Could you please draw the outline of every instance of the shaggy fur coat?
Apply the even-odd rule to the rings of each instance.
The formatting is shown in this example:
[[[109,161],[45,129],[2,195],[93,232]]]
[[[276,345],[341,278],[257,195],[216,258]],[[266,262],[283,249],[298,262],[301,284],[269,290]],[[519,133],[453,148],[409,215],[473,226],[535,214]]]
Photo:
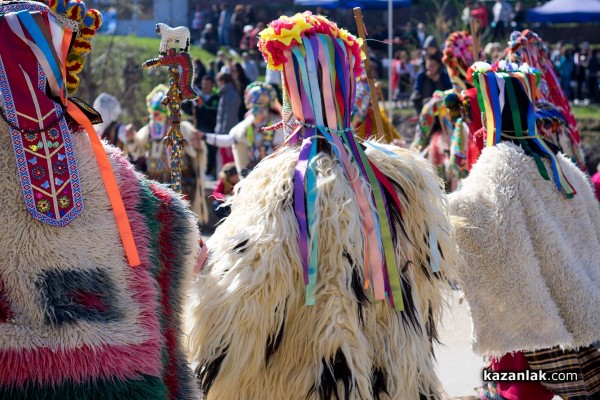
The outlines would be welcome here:
[[[293,208],[293,177],[299,150],[295,148],[282,149],[273,157],[263,160],[236,188],[231,214],[208,241],[209,260],[194,284],[186,312],[186,331],[193,362],[208,400],[217,399],[368,399],[389,398],[397,400],[440,399],[441,388],[433,366],[432,347],[444,302],[449,266],[455,264],[457,255],[439,181],[430,164],[407,150],[389,146],[395,156],[373,149],[366,150],[368,157],[395,184],[402,206],[404,225],[396,227],[400,237],[395,246],[407,285],[406,311],[397,313],[385,302],[370,302],[371,292],[364,290],[363,237],[357,201],[339,163],[326,154],[320,153],[315,160],[318,172],[316,201],[319,221],[319,263],[315,306],[305,306],[305,291],[298,240],[298,227]],[[433,273],[429,264],[431,256],[427,241],[429,229],[434,229],[442,252],[441,271]]]
[[[543,180],[533,159],[527,156],[521,148],[511,143],[501,143],[496,146],[486,148],[458,191],[450,195],[450,208],[460,250],[466,261],[458,270],[461,286],[470,305],[473,322],[473,348],[476,353],[500,356],[508,352],[549,348],[559,345],[565,348],[576,348],[589,345],[600,338],[600,221],[600,211],[589,182],[584,174],[562,154],[557,157],[566,177],[578,193],[571,199],[566,198],[558,191],[555,182]],[[549,162],[545,161],[548,171],[552,171]]]
[[[0,399],[90,400],[94,399],[135,400],[198,399],[199,394],[193,381],[181,343],[180,315],[182,295],[194,264],[199,236],[195,218],[181,199],[168,189],[137,174],[116,148],[106,147],[121,192],[142,265],[132,268],[127,263],[114,216],[89,139],[85,131],[72,134],[85,208],[81,215],[61,229],[33,220],[27,211],[19,183],[18,172],[7,125],[0,123],[0,282]]]

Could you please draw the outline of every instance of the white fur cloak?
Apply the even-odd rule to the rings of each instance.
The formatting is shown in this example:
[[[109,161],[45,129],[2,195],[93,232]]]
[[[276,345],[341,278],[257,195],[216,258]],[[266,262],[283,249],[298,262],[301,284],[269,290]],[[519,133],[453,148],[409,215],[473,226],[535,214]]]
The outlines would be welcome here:
[[[558,191],[555,182],[542,179],[533,159],[527,156],[521,148],[511,143],[501,143],[494,147],[486,148],[458,191],[450,195],[450,208],[459,246],[466,263],[458,269],[460,284],[470,305],[473,322],[473,348],[476,353],[500,356],[512,351],[544,349],[559,345],[565,348],[575,348],[589,345],[600,337],[600,210],[589,183],[584,174],[562,154],[557,157],[566,177],[578,193],[572,199],[568,199]],[[550,175],[552,171],[549,161],[544,161]]]
[[[434,370],[432,347],[443,306],[449,267],[455,264],[457,255],[440,182],[429,163],[407,150],[381,144],[397,154],[395,158],[373,148],[366,151],[370,160],[398,186],[406,234],[396,225],[400,237],[396,252],[408,286],[406,305],[411,304],[415,322],[407,311],[396,313],[386,302],[369,302],[370,291],[364,291],[363,237],[357,201],[338,161],[321,152],[315,160],[318,173],[316,198],[319,235],[319,262],[315,306],[305,306],[305,291],[298,240],[298,227],[293,208],[293,179],[299,148],[288,148],[263,161],[236,187],[231,214],[208,241],[209,260],[194,285],[186,311],[186,329],[189,347],[207,399],[239,399],[274,400],[339,398],[347,400],[388,398],[400,400],[441,399],[441,387]],[[440,272],[432,273],[430,265],[431,253],[426,238],[430,229],[434,229],[443,255]]]

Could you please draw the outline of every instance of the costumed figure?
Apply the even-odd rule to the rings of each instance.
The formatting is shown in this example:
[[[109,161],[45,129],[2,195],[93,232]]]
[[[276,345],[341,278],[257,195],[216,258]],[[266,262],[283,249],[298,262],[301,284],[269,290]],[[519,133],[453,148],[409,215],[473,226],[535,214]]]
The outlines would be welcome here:
[[[48,3],[19,1],[0,2],[0,88],[2,99],[0,130],[0,173],[3,179],[0,194],[0,345],[0,398],[15,400],[42,399],[80,400],[85,399],[139,400],[198,399],[199,395],[181,343],[181,298],[194,264],[199,237],[195,218],[177,194],[137,173],[117,148],[103,145],[92,125],[101,122],[97,111],[71,95],[80,83],[77,75],[83,67],[85,54],[91,50],[91,40],[101,23],[101,14],[94,9],[86,10],[83,1],[57,1]]]
[[[445,92],[444,99],[449,114],[454,124],[450,147],[450,157],[449,161],[450,171],[454,179],[459,180],[464,179],[476,161],[483,148],[483,139],[479,131],[482,127],[479,115],[480,115],[476,99],[476,90],[468,79],[469,68],[475,61],[481,60],[481,54],[478,60],[474,59],[474,46],[472,36],[465,31],[451,33],[445,43],[442,61],[446,67],[454,86],[454,90]],[[472,108],[476,109],[474,114],[475,118],[470,117]]]
[[[370,95],[370,90],[366,76],[363,75],[357,79],[356,88],[356,97],[352,113],[352,125],[356,130],[356,134],[363,139],[378,139],[386,143],[391,143],[395,140],[402,140],[402,138],[387,116],[384,109],[380,109],[380,113],[382,120],[384,132],[382,133],[377,132],[374,117],[375,117]],[[376,82],[376,89],[380,90]]]
[[[506,61],[519,64],[525,63],[541,71],[540,83],[537,89],[538,92],[534,106],[539,109],[538,102],[551,104],[556,111],[556,117],[565,119],[568,123],[565,129],[561,129],[558,134],[566,136],[561,141],[561,151],[569,157],[584,171],[586,170],[583,150],[581,146],[581,140],[576,121],[567,97],[560,84],[560,78],[550,60],[548,50],[543,41],[537,34],[529,30],[525,30],[521,32],[515,31],[511,34],[506,52]],[[547,106],[540,106],[547,111]]]
[[[594,345],[600,338],[600,231],[600,210],[586,175],[560,151],[559,140],[552,130],[536,129],[534,104],[539,93],[540,72],[525,65],[502,64],[491,66],[485,63],[474,63],[472,78],[485,119],[486,147],[457,192],[450,195],[450,208],[460,250],[466,262],[459,270],[459,284],[469,304],[473,323],[473,350],[480,355],[491,356],[492,371],[503,372],[557,373],[577,373],[577,380],[534,382],[498,382],[498,393],[503,397],[518,400],[550,400],[555,394],[567,399],[600,399],[600,352]]]
[[[106,93],[101,93],[95,100],[93,104],[93,108],[98,111],[102,119],[102,122],[94,126],[101,139],[105,140],[110,144],[118,148],[122,151],[126,153],[127,149],[128,135],[129,141],[133,140],[133,136],[136,132],[131,125],[127,125],[118,121],[118,119],[122,111],[120,103],[117,98]]]
[[[420,114],[415,136],[410,146],[411,150],[419,153],[430,161],[436,169],[439,176],[445,180],[447,190],[454,188],[453,177],[450,171],[450,149],[451,139],[454,132],[454,125],[444,101],[445,92],[439,91],[435,91],[433,96],[423,107]]]
[[[281,120],[281,106],[277,97],[277,93],[271,85],[261,82],[254,82],[247,86],[244,92],[244,99],[245,105],[248,110],[245,119],[233,127],[228,135],[223,135],[211,133],[204,133],[203,137],[207,144],[219,147],[232,147],[236,166],[238,173],[244,176],[251,170],[263,159],[272,153],[284,140],[282,125],[277,123]]]
[[[230,214],[207,243],[208,257],[198,276],[186,308],[186,327],[192,359],[207,399],[375,399],[385,397],[398,400],[441,399],[441,387],[434,370],[432,350],[448,284],[449,273],[458,256],[452,238],[452,230],[444,211],[445,197],[431,165],[407,149],[362,140],[353,135],[350,121],[355,93],[355,80],[361,71],[360,41],[322,16],[305,13],[274,20],[260,35],[259,46],[270,69],[283,70],[284,115],[296,122],[283,121],[287,131],[286,142],[274,153],[260,162],[250,174],[236,185]]]
[[[142,127],[128,144],[128,150],[138,168],[146,174],[149,178],[162,183],[171,183],[171,175],[170,150],[165,140],[170,125],[168,111],[163,102],[168,91],[168,87],[162,84],[155,87],[146,98],[149,115],[149,123]],[[191,205],[192,210],[198,215],[201,223],[205,223],[209,220],[204,190],[204,179],[206,167],[206,146],[203,142],[192,140],[196,130],[190,122],[182,121],[180,127],[181,132],[188,145],[183,147],[181,165],[181,174],[182,192]]]

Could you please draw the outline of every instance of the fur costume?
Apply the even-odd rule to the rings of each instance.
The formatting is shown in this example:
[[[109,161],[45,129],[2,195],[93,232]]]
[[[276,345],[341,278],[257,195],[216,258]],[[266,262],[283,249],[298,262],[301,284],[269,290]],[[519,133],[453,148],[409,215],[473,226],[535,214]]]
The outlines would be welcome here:
[[[415,136],[410,146],[410,150],[418,152],[425,156],[435,166],[439,176],[444,179],[448,188],[455,187],[453,183],[454,178],[451,173],[449,161],[450,161],[451,139],[455,129],[455,124],[451,119],[447,108],[444,102],[444,96],[446,92],[436,91],[433,96],[423,107],[420,114]]]
[[[501,143],[485,149],[459,191],[450,195],[451,212],[457,231],[457,239],[467,263],[460,270],[461,286],[470,304],[474,327],[472,348],[479,354],[502,355],[509,352],[526,349],[533,350],[561,345],[566,348],[585,346],[600,338],[600,315],[597,311],[600,304],[600,211],[589,184],[583,173],[564,156],[558,158],[564,173],[577,192],[571,200],[561,197],[554,185],[541,177],[532,158],[526,155],[521,148],[511,143]]]
[[[440,320],[449,273],[457,258],[440,183],[429,163],[407,150],[367,141],[359,145],[368,164],[346,163],[343,158],[354,150],[347,146],[333,147],[331,134],[348,141],[350,147],[359,144],[349,131],[351,99],[332,105],[341,119],[337,129],[320,125],[324,121],[308,117],[320,107],[297,109],[303,99],[292,81],[306,76],[288,69],[283,78],[297,123],[280,150],[263,160],[237,187],[231,202],[231,214],[208,241],[209,257],[193,287],[186,313],[186,330],[192,359],[207,399],[368,399],[389,398],[397,400],[441,399],[441,387],[433,366],[433,345]],[[278,57],[295,57],[293,64],[307,62],[309,70],[316,66],[302,57],[327,42],[346,56],[334,59],[339,67],[336,84],[352,86],[360,55],[355,38],[323,17],[306,13],[277,19],[261,35],[261,49],[271,68],[292,66]],[[361,172],[362,167],[377,174],[376,185],[387,185],[386,199],[397,196],[400,207],[388,205],[391,231],[378,230],[382,236],[392,234],[393,265],[388,271],[372,261],[372,257],[383,257],[380,242],[370,242],[362,200],[374,193]],[[307,163],[308,189],[304,192],[299,170],[306,146],[314,139],[321,148]],[[381,299],[376,274],[383,271],[401,279],[401,295],[389,286]],[[309,236],[308,261],[303,252],[303,230],[297,210],[301,202],[306,205]],[[313,84],[309,86],[316,99],[320,90],[328,99],[327,87]],[[373,203],[366,203],[366,210],[377,215],[376,223],[384,221]],[[333,70],[320,63],[324,82]],[[292,49],[280,51],[285,38]],[[297,50],[299,42],[304,42],[306,53]]]
[[[473,77],[483,86],[479,87],[480,99],[486,106],[488,139],[493,143],[499,137],[503,138],[501,143],[486,147],[459,191],[450,195],[450,207],[460,249],[467,263],[459,271],[461,286],[470,305],[474,324],[473,347],[477,353],[498,356],[515,351],[536,350],[558,346],[569,349],[587,346],[600,338],[600,316],[597,311],[600,304],[600,211],[589,182],[584,174],[563,155],[542,156],[544,149],[535,146],[550,146],[536,133],[531,96],[529,102],[529,113],[527,102],[509,105],[509,92],[515,87],[517,100],[527,99],[525,93],[536,92],[520,86],[527,81],[535,89],[536,74],[504,72],[502,76],[489,71],[489,65]],[[496,84],[496,76],[502,77],[507,95],[501,120],[489,111],[494,108],[494,88],[484,87],[484,83]],[[515,109],[521,110],[521,122],[527,113],[527,131],[519,134],[520,127],[507,116]],[[489,139],[489,132],[496,131],[500,121],[503,127],[502,134]],[[530,137],[520,140],[512,139],[523,135]],[[487,99],[480,93],[491,93]]]
[[[560,138],[562,151],[574,161],[584,171],[586,170],[583,150],[581,146],[581,140],[576,121],[567,97],[560,85],[560,80],[556,71],[550,60],[548,50],[543,41],[536,33],[526,29],[521,32],[515,31],[511,33],[507,49],[505,50],[506,61],[519,64],[525,63],[539,70],[541,74],[538,90],[538,100],[544,103],[550,103],[557,112],[559,117],[566,120],[566,124],[558,124],[554,130]]]
[[[0,173],[2,177],[0,193],[0,234],[3,240],[0,253],[0,398],[14,400],[43,399],[61,400],[102,399],[124,400],[171,399],[197,399],[199,395],[192,378],[181,343],[180,317],[181,297],[194,262],[199,238],[195,218],[181,198],[165,188],[140,176],[113,146],[103,148],[88,119],[85,130],[73,119],[84,115],[82,111],[95,114],[88,105],[74,112],[74,100],[70,97],[62,114],[67,130],[61,132],[65,141],[54,150],[60,161],[67,145],[72,145],[72,188],[81,190],[84,208],[65,224],[54,219],[52,208],[38,206],[36,215],[26,206],[28,199],[20,183],[28,176],[35,185],[38,177],[47,178],[52,172],[56,183],[67,175],[54,158],[46,158],[39,148],[28,147],[25,154],[26,161],[42,168],[27,174],[18,164],[22,153],[15,143],[18,132],[12,111],[15,104],[20,113],[33,111],[18,106],[32,100],[27,92],[17,92],[19,80],[11,80],[9,84],[2,80],[3,114],[12,125],[0,120]],[[31,12],[34,18],[41,16],[52,24],[57,17],[42,3],[13,2],[7,5],[0,3],[3,18],[0,27],[17,11]],[[20,61],[24,72],[38,71],[39,90],[33,91],[37,104],[44,107],[51,101],[44,90],[48,78],[40,67],[24,56]],[[36,131],[26,129],[26,139],[35,136],[46,142],[60,136],[49,127]],[[117,194],[124,212],[118,216],[107,182],[107,174],[116,180]],[[125,220],[133,238],[134,252],[130,254],[125,244],[125,234],[119,230]],[[72,10],[84,5],[80,2],[60,2],[52,2],[54,8]],[[10,42],[11,50],[28,54],[19,42]],[[8,69],[12,59],[0,57],[3,73]],[[48,192],[61,208],[68,203]],[[101,151],[108,168],[103,170],[97,150]],[[52,35],[59,35],[58,25],[53,25]],[[27,22],[29,17],[19,13],[18,17]],[[42,201],[35,191],[33,198]],[[43,49],[44,41],[37,43]]]
[[[142,127],[136,134],[133,142],[128,144],[127,148],[134,161],[149,178],[167,184],[171,182],[170,157],[168,146],[162,141],[169,130],[167,111],[161,103],[168,89],[165,85],[158,85],[149,95],[147,101],[150,118],[150,122]],[[207,147],[202,141],[196,149],[192,144],[192,137],[196,130],[192,124],[186,121],[182,121],[180,127],[183,136],[187,143],[182,154],[182,191],[186,198],[191,204],[192,210],[198,215],[200,223],[206,223],[209,217],[208,208],[204,194],[205,178],[207,162]],[[153,111],[158,113],[161,115],[153,115]]]
[[[275,124],[281,120],[281,106],[278,100],[276,91],[271,85],[261,82],[253,82],[245,89],[244,98],[246,107],[249,111],[243,120],[236,124],[226,136],[212,133],[205,134],[206,142],[217,147],[223,147],[232,146],[235,164],[239,174],[243,176],[263,159],[271,153],[284,142],[283,128]]]

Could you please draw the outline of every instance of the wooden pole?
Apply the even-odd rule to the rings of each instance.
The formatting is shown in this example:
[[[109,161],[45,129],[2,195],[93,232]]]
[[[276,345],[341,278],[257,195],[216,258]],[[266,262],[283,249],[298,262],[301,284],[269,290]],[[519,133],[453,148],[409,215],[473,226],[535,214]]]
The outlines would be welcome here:
[[[473,53],[475,61],[480,61],[481,43],[481,21],[476,18],[470,18],[470,26],[473,43]]]
[[[353,10],[359,36],[362,40],[362,44],[361,48],[367,57],[364,61],[365,69],[367,77],[367,81],[370,89],[370,96],[373,107],[374,116],[377,130],[379,135],[385,135],[376,90],[372,76],[372,71],[366,43],[366,32],[360,7],[355,7]]]

